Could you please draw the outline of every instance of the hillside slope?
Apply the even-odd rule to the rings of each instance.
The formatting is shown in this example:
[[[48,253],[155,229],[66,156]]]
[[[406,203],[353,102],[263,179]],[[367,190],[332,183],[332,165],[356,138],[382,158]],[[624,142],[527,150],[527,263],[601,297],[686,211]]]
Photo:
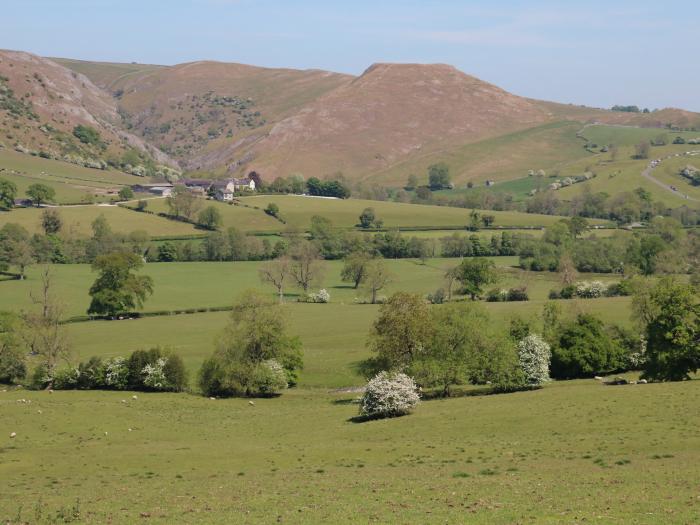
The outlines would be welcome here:
[[[700,128],[700,114],[670,108],[650,113],[626,113],[522,98],[444,64],[375,64],[358,77],[322,71],[264,68],[240,64],[203,61],[171,66],[105,63],[55,58],[60,64],[36,57],[66,74],[65,66],[75,72],[66,79],[78,83],[60,88],[69,93],[87,91],[75,111],[105,129],[106,136],[125,134],[157,149],[155,155],[172,158],[186,171],[206,171],[220,176],[258,171],[267,180],[293,173],[321,177],[343,174],[348,180],[399,186],[410,173],[424,177],[428,164],[446,161],[457,184],[488,179],[505,180],[524,176],[529,169],[558,170],[591,156],[578,132],[587,124],[598,123],[645,127]],[[16,68],[9,77],[21,99],[33,76]],[[38,127],[29,119],[24,120],[15,136]],[[44,104],[59,108],[63,99],[55,97]]]
[[[118,155],[132,147],[146,152],[160,163],[172,163],[169,157],[149,144],[141,138],[124,130],[122,121],[115,99],[85,76],[62,66],[53,61],[26,52],[0,50],[0,131],[4,145],[22,151],[37,151],[53,158],[62,158],[67,155],[93,159],[103,159],[108,155]],[[89,126],[97,130],[102,145],[83,143],[71,134],[76,125]]]

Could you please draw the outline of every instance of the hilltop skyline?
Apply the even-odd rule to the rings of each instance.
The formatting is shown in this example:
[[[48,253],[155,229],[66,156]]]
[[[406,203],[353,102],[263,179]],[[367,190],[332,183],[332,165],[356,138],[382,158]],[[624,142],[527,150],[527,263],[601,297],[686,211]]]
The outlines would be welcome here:
[[[625,1],[610,6],[599,1],[569,8],[545,1],[530,2],[527,6],[513,0],[500,4],[498,9],[475,2],[437,1],[428,7],[414,1],[390,1],[377,5],[361,0],[348,7],[308,0],[291,6],[278,0],[255,2],[248,0],[214,0],[136,3],[132,0],[88,2],[84,0],[69,0],[58,3],[43,0],[9,1],[3,10],[6,23],[0,47],[25,50],[42,55],[89,60],[150,63],[167,65],[200,60],[214,60],[263,66],[329,70],[357,75],[374,62],[447,63],[522,96],[599,107],[621,104],[653,108],[674,107],[700,111],[700,101],[694,92],[700,79],[699,69],[688,67],[693,34],[691,18],[684,15],[692,8],[690,2],[677,2],[672,13],[661,6],[647,6]],[[56,38],[56,26],[66,29],[61,39]]]

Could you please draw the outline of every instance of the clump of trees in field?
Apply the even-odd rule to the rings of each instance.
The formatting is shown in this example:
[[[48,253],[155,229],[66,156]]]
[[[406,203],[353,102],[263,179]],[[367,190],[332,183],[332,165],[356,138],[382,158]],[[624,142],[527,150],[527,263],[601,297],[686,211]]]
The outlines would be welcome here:
[[[299,372],[303,366],[301,347],[301,343],[298,337],[289,335],[284,311],[280,305],[270,301],[267,297],[252,291],[243,293],[234,306],[228,324],[218,339],[214,354],[205,361],[199,373],[199,386],[204,394],[210,396],[268,396],[280,393],[285,388],[296,385]]]

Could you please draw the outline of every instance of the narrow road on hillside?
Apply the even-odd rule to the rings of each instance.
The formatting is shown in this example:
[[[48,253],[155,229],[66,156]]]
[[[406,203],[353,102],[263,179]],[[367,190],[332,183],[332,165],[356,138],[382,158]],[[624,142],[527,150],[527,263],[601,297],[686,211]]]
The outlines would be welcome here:
[[[672,186],[665,183],[657,179],[652,175],[653,171],[664,159],[660,159],[657,161],[652,161],[641,173],[642,177],[682,198],[684,198],[689,201],[700,202],[700,199],[690,196],[679,191]]]

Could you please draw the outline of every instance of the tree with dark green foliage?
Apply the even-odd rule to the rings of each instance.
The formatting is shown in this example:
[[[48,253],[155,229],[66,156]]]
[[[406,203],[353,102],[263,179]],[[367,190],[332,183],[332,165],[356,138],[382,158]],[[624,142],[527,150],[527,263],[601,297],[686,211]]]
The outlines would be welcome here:
[[[33,203],[38,207],[43,203],[49,202],[53,200],[55,196],[55,190],[51,187],[44,184],[38,183],[34,183],[28,187],[26,194]]]
[[[661,381],[677,381],[689,379],[691,373],[695,373],[700,367],[700,303],[692,288],[671,278],[663,278],[649,293],[649,308],[647,314],[645,363],[643,373],[644,378]]]
[[[430,190],[434,191],[444,189],[451,187],[449,167],[445,162],[438,162],[440,163],[433,164],[428,167],[428,177]]]
[[[267,207],[264,209],[265,213],[273,217],[279,217],[279,206],[275,203],[268,203]]]
[[[266,296],[254,291],[246,291],[240,296],[231,313],[230,320],[224,331],[218,339],[215,353],[203,363],[199,377],[199,385],[205,395],[234,396],[262,396],[275,394],[288,386],[294,386],[298,379],[298,374],[303,365],[300,338],[287,334],[287,322],[284,309]]]
[[[165,242],[158,247],[158,262],[172,262],[177,260],[177,247],[173,243],[169,242]]]
[[[55,235],[59,233],[62,227],[62,220],[60,214],[58,210],[54,208],[46,208],[42,213],[42,220],[41,218],[42,227],[46,235]]]
[[[372,227],[376,221],[376,217],[374,209],[370,207],[364,209],[359,217],[359,222],[361,227],[366,229]]]
[[[79,124],[73,128],[73,135],[81,141],[82,143],[90,145],[100,145],[100,135],[98,131],[93,128],[89,126]]]
[[[92,299],[87,313],[112,317],[126,313],[142,306],[147,297],[153,293],[153,282],[151,277],[133,273],[144,265],[142,258],[135,254],[128,252],[117,252],[97,257],[92,266],[94,271],[98,271],[99,275],[89,292]]]
[[[613,335],[599,318],[589,314],[579,314],[574,321],[563,322],[558,325],[552,341],[551,377],[557,379],[569,379],[590,377],[608,374],[624,370],[626,366],[626,357],[628,352]]]
[[[0,209],[8,210],[14,207],[14,202],[17,196],[17,187],[13,182],[6,179],[0,179]]]
[[[464,259],[460,265],[456,267],[455,274],[457,279],[462,285],[465,293],[469,295],[473,301],[483,293],[483,288],[488,285],[496,283],[499,275],[494,262],[489,259],[476,257],[474,258]]]
[[[129,187],[127,186],[123,186],[119,191],[118,196],[120,201],[128,201],[133,199],[134,198],[134,194],[133,190]]]
[[[198,218],[198,223],[203,227],[209,230],[216,230],[220,228],[223,222],[223,218],[220,211],[215,207],[210,205],[205,208],[199,213]]]

